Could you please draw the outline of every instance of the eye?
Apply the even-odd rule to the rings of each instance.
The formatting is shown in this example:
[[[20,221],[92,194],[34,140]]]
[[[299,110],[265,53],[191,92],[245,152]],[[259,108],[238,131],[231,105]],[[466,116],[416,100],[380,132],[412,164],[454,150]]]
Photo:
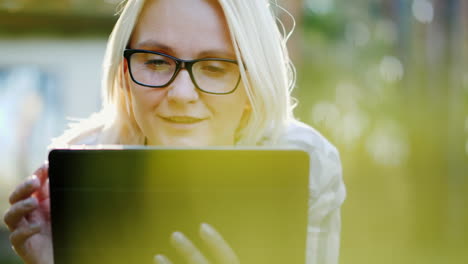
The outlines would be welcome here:
[[[207,72],[216,73],[224,73],[227,71],[224,68],[213,65],[206,65],[203,67],[203,71]]]
[[[148,67],[152,68],[156,70],[165,70],[170,68],[171,66],[171,65],[168,61],[160,59],[152,59],[144,62],[144,64]]]
[[[225,75],[226,75],[228,70],[227,70],[225,66],[224,68],[222,63],[214,63],[210,64],[206,64],[201,67],[201,71],[207,76],[214,77],[221,77]]]

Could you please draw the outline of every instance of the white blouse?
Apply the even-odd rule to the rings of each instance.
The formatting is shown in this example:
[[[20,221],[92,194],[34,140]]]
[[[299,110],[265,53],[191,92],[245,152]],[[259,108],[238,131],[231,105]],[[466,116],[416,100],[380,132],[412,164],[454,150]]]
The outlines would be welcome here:
[[[299,121],[292,121],[283,135],[280,136],[279,143],[280,146],[296,148],[308,151],[310,158],[309,202],[306,264],[337,264],[339,256],[341,223],[340,212],[340,208],[346,197],[346,192],[342,176],[342,168],[339,153],[335,147],[324,137],[317,131],[311,127]],[[99,144],[99,132],[95,131],[80,138],[73,144],[82,145],[94,145]]]
[[[340,208],[346,197],[346,192],[342,176],[342,168],[339,153],[335,147],[317,131],[311,127],[298,121],[293,121],[289,126],[287,131],[280,139],[280,143],[286,146],[306,150],[310,156],[309,204],[308,221],[307,250],[306,264],[337,264],[339,256],[341,223]]]

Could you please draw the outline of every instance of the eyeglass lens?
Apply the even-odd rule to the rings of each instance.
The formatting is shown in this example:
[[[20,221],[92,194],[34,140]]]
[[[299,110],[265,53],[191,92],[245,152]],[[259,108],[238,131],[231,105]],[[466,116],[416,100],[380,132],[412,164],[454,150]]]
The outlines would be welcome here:
[[[193,64],[192,69],[192,75],[196,84],[201,90],[212,93],[228,93],[235,89],[238,83],[240,75],[239,69],[237,63],[219,60],[200,60]],[[177,68],[177,64],[174,59],[162,55],[150,53],[135,53],[131,55],[130,66],[134,80],[141,84],[152,86],[165,86],[173,77]]]

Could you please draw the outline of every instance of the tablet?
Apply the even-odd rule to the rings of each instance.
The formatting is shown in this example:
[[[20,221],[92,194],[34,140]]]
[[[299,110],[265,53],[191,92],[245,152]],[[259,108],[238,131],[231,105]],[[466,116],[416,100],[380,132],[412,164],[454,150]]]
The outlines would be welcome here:
[[[164,254],[175,264],[184,262],[170,243],[170,235],[176,231],[182,232],[204,253],[209,252],[199,237],[200,223],[207,223],[214,227],[236,252],[242,264],[266,264],[305,263],[305,250],[307,227],[309,168],[309,153],[299,150],[257,148],[253,149],[227,148],[194,149],[130,147],[125,149],[107,148],[95,149],[53,149],[49,155],[49,169],[52,231],[54,258],[56,264],[88,264],[153,263],[154,254]]]

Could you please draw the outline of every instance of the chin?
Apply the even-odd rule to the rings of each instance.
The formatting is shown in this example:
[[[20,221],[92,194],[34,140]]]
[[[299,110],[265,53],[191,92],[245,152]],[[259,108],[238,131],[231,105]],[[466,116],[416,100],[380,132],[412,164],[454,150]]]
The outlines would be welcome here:
[[[214,145],[206,139],[195,138],[191,137],[179,137],[175,138],[167,138],[164,140],[162,140],[160,144],[157,145],[165,146],[169,146],[190,147],[200,147]]]

